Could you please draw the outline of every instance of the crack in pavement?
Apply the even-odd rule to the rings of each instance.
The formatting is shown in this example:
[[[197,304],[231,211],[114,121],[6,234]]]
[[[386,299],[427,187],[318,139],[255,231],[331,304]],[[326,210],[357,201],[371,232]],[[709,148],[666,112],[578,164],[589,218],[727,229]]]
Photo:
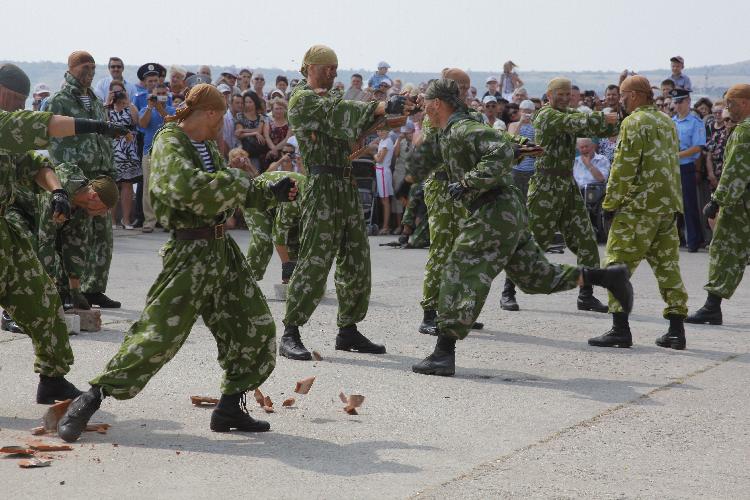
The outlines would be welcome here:
[[[668,383],[653,389],[635,398],[606,409],[592,417],[559,430],[539,440],[512,451],[496,459],[480,463],[469,470],[453,478],[435,485],[429,486],[411,495],[410,499],[424,498],[428,495],[438,493],[441,488],[461,481],[475,479],[492,471],[502,464],[523,453],[551,442],[559,438],[563,437],[576,430],[592,426],[607,417],[624,409],[650,398],[654,395],[671,389],[685,383],[688,380],[711,370],[748,353],[736,353],[687,374]]]

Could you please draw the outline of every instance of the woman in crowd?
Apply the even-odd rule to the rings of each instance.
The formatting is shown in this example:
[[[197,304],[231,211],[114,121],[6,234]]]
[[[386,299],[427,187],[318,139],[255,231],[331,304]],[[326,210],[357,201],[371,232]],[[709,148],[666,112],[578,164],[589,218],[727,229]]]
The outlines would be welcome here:
[[[113,161],[116,171],[116,181],[119,185],[120,193],[119,201],[122,217],[119,224],[126,230],[134,230],[131,219],[134,190],[133,192],[133,184],[142,182],[142,170],[134,133],[132,132],[124,136],[113,140]],[[138,115],[138,111],[132,103],[122,82],[115,80],[110,83],[106,105],[108,112],[108,118],[111,123],[124,126],[133,131],[135,130],[135,120]]]
[[[711,100],[705,97],[701,97],[695,104],[693,110],[697,115],[699,117],[704,121],[711,115],[712,107],[713,106]]]
[[[264,130],[264,136],[269,150],[266,156],[266,161],[272,161],[277,160],[280,156],[280,152],[292,133],[287,120],[287,102],[282,98],[276,97],[270,102],[271,112],[271,116]]]
[[[243,111],[237,114],[235,118],[235,136],[239,139],[243,149],[247,152],[250,159],[254,167],[261,173],[264,169],[264,164],[265,156],[268,151],[268,145],[266,144],[265,131],[266,124],[264,118],[261,113],[261,101],[257,94],[252,90],[248,90],[243,95]]]

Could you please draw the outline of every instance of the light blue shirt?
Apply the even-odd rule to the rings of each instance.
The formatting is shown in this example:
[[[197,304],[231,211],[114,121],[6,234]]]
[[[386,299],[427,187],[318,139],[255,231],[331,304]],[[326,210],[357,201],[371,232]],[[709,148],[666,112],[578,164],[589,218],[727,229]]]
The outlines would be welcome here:
[[[689,112],[686,117],[681,119],[678,115],[674,115],[672,118],[676,126],[680,144],[680,152],[695,146],[705,146],[706,142],[706,135],[705,126],[702,120]],[[683,165],[695,162],[700,155],[700,151],[690,156],[679,159],[679,164]]]
[[[604,181],[598,181],[589,170],[583,162],[580,156],[575,159],[573,170],[573,176],[578,186],[582,188],[588,184],[603,182],[606,183],[610,170],[610,162],[606,157],[597,153],[592,157],[592,163],[595,168],[597,168],[604,177]]]
[[[150,122],[146,128],[138,127],[144,134],[144,140],[143,155],[150,154],[153,139],[157,131],[160,129],[164,122],[164,118],[154,109],[151,113]],[[174,107],[168,104],[165,108],[168,116],[174,115],[176,111]],[[139,118],[143,117],[147,110],[147,107],[145,107],[139,111]]]
[[[93,88],[94,93],[101,101],[105,101],[109,92],[109,86],[113,80],[111,76],[106,76],[98,81]],[[137,94],[137,90],[135,85],[123,79],[123,83],[128,95],[131,99]]]
[[[387,75],[380,75],[379,73],[375,73],[369,80],[368,83],[368,87],[375,89],[379,86],[382,81],[387,80],[391,81],[392,82],[391,78],[386,74]]]
[[[681,88],[692,91],[692,85],[691,81],[689,77],[682,72],[679,76],[671,75],[670,78],[674,82],[676,87]]]

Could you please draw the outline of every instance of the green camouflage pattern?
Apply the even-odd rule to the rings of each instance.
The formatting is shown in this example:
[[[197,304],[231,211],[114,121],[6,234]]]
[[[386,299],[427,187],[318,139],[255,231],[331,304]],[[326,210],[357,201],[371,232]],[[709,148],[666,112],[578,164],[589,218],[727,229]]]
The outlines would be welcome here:
[[[22,154],[30,150],[46,148],[48,144],[48,126],[53,114],[48,112],[36,112],[24,110],[11,112],[0,110],[0,150],[10,153]],[[4,197],[0,199],[8,199]]]
[[[258,177],[258,181],[266,185],[277,182],[285,177],[290,177],[296,181],[298,188],[298,199],[290,203],[278,203],[274,200],[265,210],[247,209],[244,213],[250,236],[250,240],[246,256],[248,264],[256,281],[262,280],[273,253],[274,245],[286,245],[290,253],[290,259],[295,260],[298,249],[298,242],[299,224],[301,215],[300,200],[305,187],[306,177],[296,172],[274,171],[265,172]]]
[[[472,119],[466,114],[454,113],[440,137],[440,147],[451,181],[461,181],[472,189],[462,202],[467,206],[480,195],[490,190],[499,188],[500,192],[494,200],[479,207],[462,222],[441,276],[437,322],[439,334],[458,339],[464,339],[483,308],[493,280],[503,270],[526,293],[550,293],[575,288],[580,273],[577,267],[550,263],[527,229],[527,216],[511,175],[514,153],[509,137]]]
[[[90,381],[117,399],[133,398],[159,370],[175,355],[186,339],[199,315],[217,340],[218,360],[224,371],[221,394],[235,394],[256,388],[266,380],[275,367],[275,325],[265,298],[256,283],[241,251],[230,235],[220,239],[208,240],[169,240],[162,249],[163,269],[148,293],[143,313],[127,332],[123,343],[102,374]],[[214,141],[206,141],[216,170],[212,173],[205,170],[197,151],[180,127],[172,123],[165,126],[155,137],[151,158],[152,172],[151,194],[155,210],[163,225],[171,229],[203,227],[221,222],[237,208],[261,207],[270,202],[272,195],[260,182],[254,182],[241,170],[227,168]]]
[[[709,252],[709,279],[704,289],[711,293],[726,299],[731,298],[741,281],[750,256],[750,118],[746,118],[735,127],[727,143],[724,155],[724,168],[716,190],[712,196],[720,205],[717,221]]]
[[[681,181],[678,162],[679,142],[674,124],[669,117],[657,110],[656,106],[651,105],[638,108],[623,120],[609,178],[603,209],[615,212],[606,247],[606,255],[602,264],[606,266],[619,263],[626,264],[632,275],[642,260],[646,260],[653,270],[662,298],[667,305],[663,313],[665,318],[670,314],[686,316],[688,295],[682,280],[679,265],[679,239],[674,216],[682,211]],[[622,306],[609,293],[609,312],[623,312]]]
[[[5,216],[7,220],[16,225],[21,232],[28,235],[34,251],[38,253],[38,242],[37,237],[39,222],[37,213],[38,197],[43,191],[29,176],[15,183],[12,198],[12,203],[7,207]],[[23,172],[37,172],[42,168],[55,168],[46,156],[35,151],[29,151],[23,154],[11,155],[16,168]]]
[[[38,259],[32,243],[32,236],[25,225],[10,221],[3,216],[0,220],[0,305],[31,338],[35,353],[34,371],[49,376],[65,375],[73,362],[73,354],[69,343],[68,332],[64,319],[61,301],[53,282]],[[19,185],[23,185],[32,193],[32,179],[45,164],[34,154],[10,154],[0,149],[0,190],[3,194],[4,210],[12,202]]]
[[[412,227],[412,233],[408,239],[408,246],[414,248],[424,248],[430,246],[429,227],[429,222],[425,200],[424,183],[420,182],[412,185],[409,192],[408,201],[402,217],[402,225]]]
[[[617,126],[606,124],[603,112],[595,112],[588,114],[570,110],[561,111],[546,105],[535,114],[533,121],[536,143],[544,148],[544,154],[535,160],[536,170],[529,183],[527,202],[529,217],[529,226],[536,241],[544,249],[549,247],[557,230],[562,234],[569,249],[577,256],[579,264],[591,267],[599,267],[599,254],[594,232],[579,189],[572,175],[575,156],[576,141],[577,137],[610,137],[617,134]]]
[[[369,242],[366,235],[364,218],[357,188],[353,180],[330,174],[308,176],[306,191],[301,198],[302,206],[300,247],[297,264],[288,287],[284,325],[305,325],[323,297],[330,269],[336,259],[335,283],[338,300],[337,324],[341,327],[358,323],[366,316],[371,288],[371,272]],[[338,95],[318,96],[304,80],[293,91],[289,104],[288,119],[298,141],[301,154],[307,169],[319,165],[344,168],[350,165],[348,158],[357,139],[374,124],[377,102],[366,103],[344,100]]]

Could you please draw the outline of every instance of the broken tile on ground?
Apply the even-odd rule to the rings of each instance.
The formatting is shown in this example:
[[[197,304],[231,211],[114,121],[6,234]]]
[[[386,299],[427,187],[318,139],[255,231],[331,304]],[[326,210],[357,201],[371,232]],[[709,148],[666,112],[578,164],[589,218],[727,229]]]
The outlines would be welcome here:
[[[214,406],[218,404],[219,400],[220,399],[216,398],[205,396],[190,396],[191,403],[195,406]]]
[[[59,421],[65,413],[72,400],[71,398],[67,400],[58,402],[48,408],[43,417],[43,422],[45,430],[55,432],[57,431],[57,425]]]
[[[29,459],[25,459],[18,462],[19,467],[24,468],[31,468],[46,467],[51,465],[51,460],[44,460],[36,458],[31,458]]]
[[[309,391],[315,380],[315,376],[312,376],[301,380],[296,383],[295,392],[301,394],[307,394]]]

